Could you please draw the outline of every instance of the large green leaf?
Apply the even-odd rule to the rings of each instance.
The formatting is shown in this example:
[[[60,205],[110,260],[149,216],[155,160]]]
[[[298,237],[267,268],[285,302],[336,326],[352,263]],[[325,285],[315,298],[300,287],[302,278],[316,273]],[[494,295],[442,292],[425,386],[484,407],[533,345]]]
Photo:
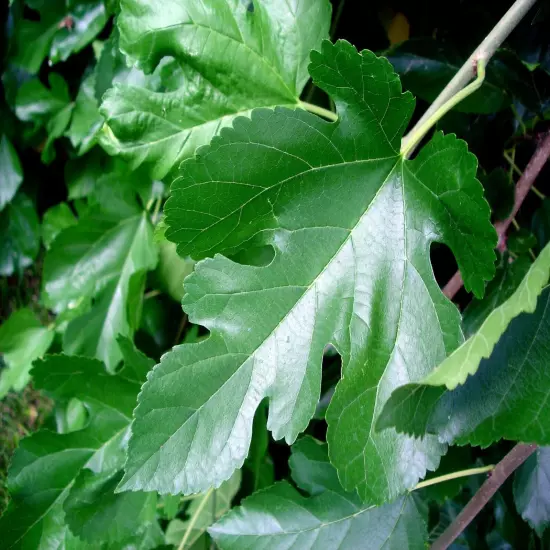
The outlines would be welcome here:
[[[65,202],[61,202],[47,210],[44,214],[42,222],[42,238],[46,248],[49,248],[59,233],[68,227],[75,225],[77,221],[69,205]]]
[[[250,442],[254,413],[264,397],[270,400],[268,426],[274,437],[291,443],[307,425],[319,400],[322,353],[331,342],[343,357],[343,374],[327,414],[331,458],[347,491],[357,488],[364,501],[382,503],[415,485],[428,469],[435,469],[445,448],[432,436],[419,441],[393,432],[375,433],[374,422],[390,393],[405,381],[420,380],[461,343],[460,314],[442,294],[434,278],[428,255],[431,241],[447,242],[455,254],[467,287],[479,295],[493,272],[495,235],[479,182],[475,179],[476,161],[459,139],[438,133],[413,161],[403,160],[398,147],[414,105],[411,94],[401,94],[400,82],[387,61],[342,41],[335,45],[325,42],[321,53],[313,51],[310,71],[316,84],[332,95],[341,118],[333,124],[298,109],[254,110],[251,119],[239,118],[194,159],[185,162],[166,206],[167,236],[178,243],[178,252],[198,257],[220,251],[236,251],[250,238],[272,245],[276,255],[267,266],[240,265],[220,255],[197,264],[185,283],[184,308],[192,322],[209,328],[210,338],[198,344],[176,347],[157,364],[140,393],[122,488],[192,493],[219,484],[243,464]]]
[[[71,321],[64,335],[64,349],[68,352],[96,357],[104,361],[108,369],[112,372],[121,358],[121,353],[115,339],[119,333],[130,337],[135,329],[132,325],[129,304],[133,277],[141,277],[142,282],[146,271],[154,268],[157,260],[157,251],[153,242],[152,228],[146,214],[139,208],[133,192],[120,186],[107,188],[108,194],[99,196],[100,205],[92,208],[79,220],[78,224],[64,230],[57,236],[45,258],[43,278],[45,304],[58,313],[74,308],[87,299],[94,298],[93,306],[87,313]]]
[[[0,327],[0,349],[6,368],[0,371],[0,399],[12,388],[20,392],[30,379],[29,373],[33,361],[46,353],[52,342],[54,335],[53,328],[45,328],[30,309],[24,308],[13,313]]]
[[[459,384],[464,384],[468,376],[475,374],[484,358],[490,358],[489,363],[495,363],[493,350],[501,337],[507,330],[512,320],[523,313],[531,313],[536,309],[538,299],[550,276],[550,245],[547,245],[533,264],[513,294],[487,316],[476,333],[450,355],[435,369],[419,382],[401,386],[395,390],[385,405],[379,421],[379,429],[397,425],[400,430],[409,431],[404,425],[414,426],[413,433],[421,434],[425,426],[426,416],[432,414],[434,404],[445,395],[444,387],[453,391]],[[492,300],[493,296],[489,296],[487,300]]]
[[[180,87],[170,86],[165,94],[133,86],[116,86],[105,94],[101,110],[109,125],[102,139],[102,145],[112,154],[121,154],[135,167],[147,161],[155,178],[162,178],[183,159],[193,155],[198,146],[207,144],[220,128],[230,125],[236,116],[246,114],[254,107],[297,104],[302,90],[308,78],[307,63],[310,50],[319,46],[322,39],[327,37],[330,21],[330,3],[326,0],[294,0],[282,3],[278,0],[265,0],[250,2],[239,0],[171,0],[157,3],[146,0],[122,0],[118,22],[121,49],[135,65],[150,74],[165,55],[175,58],[183,73]]]
[[[47,549],[50,535],[47,531],[53,522],[58,526],[57,532],[64,529],[62,505],[68,496],[74,501],[83,489],[83,485],[90,477],[89,471],[98,475],[114,469],[120,469],[124,461],[124,451],[131,414],[140,384],[129,380],[120,375],[115,376],[107,374],[102,364],[94,359],[58,355],[36,362],[32,373],[36,387],[52,393],[58,399],[76,397],[86,405],[91,420],[84,429],[65,434],[57,434],[46,430],[40,431],[23,440],[15,454],[9,472],[8,484],[12,499],[8,510],[0,520],[0,536],[3,548]],[[101,514],[104,505],[108,507],[112,503],[103,499],[94,501],[97,515]],[[104,515],[102,528],[107,529],[116,516]],[[135,522],[132,533],[138,531],[142,526]],[[73,484],[77,495],[71,496]]]
[[[102,29],[107,21],[107,16],[103,0],[80,0],[68,2],[64,0],[32,0],[26,3],[39,12],[39,21],[35,18],[19,20],[15,28],[13,43],[13,50],[11,60],[18,66],[23,68],[32,73],[37,73],[44,59],[49,56],[51,64],[66,60],[70,54],[79,51],[93,40]]]
[[[40,230],[39,221],[33,201],[23,193],[19,193],[0,213],[0,267],[0,275],[7,276],[21,272],[27,267],[31,265],[39,252],[40,244]]]
[[[2,135],[0,139],[0,179],[2,183],[0,186],[0,210],[2,210],[13,198],[23,180],[23,174],[21,165],[16,150],[6,136]]]
[[[550,523],[550,447],[542,447],[537,449],[517,471],[514,478],[514,498],[518,511],[537,533],[541,536]]]
[[[517,441],[534,442],[544,445],[550,444],[550,434],[546,420],[550,412],[550,382],[546,367],[549,355],[548,343],[550,336],[550,289],[546,288],[541,295],[534,313],[524,313],[512,321],[489,358],[482,361],[476,374],[467,378],[465,383],[452,391],[446,390],[444,386],[409,385],[395,391],[380,418],[378,427],[396,426],[399,431],[420,435],[426,433],[438,434],[441,441],[486,446],[502,438]]]
[[[302,479],[305,474],[309,479],[307,485],[316,489],[311,497],[304,497],[287,482],[280,482],[249,497],[210,528],[209,532],[222,550],[238,550],[266,548],[273,550],[298,550],[304,548],[317,548],[325,550],[342,550],[354,548],[416,550],[425,548],[427,537],[426,524],[417,500],[411,495],[378,508],[365,506],[355,493],[347,493],[338,485],[336,472],[328,463],[327,447],[309,438],[300,441],[292,448],[292,458],[296,456],[295,446],[300,446],[300,468],[293,467],[293,477]],[[307,474],[301,468],[308,469],[308,460],[311,466]],[[324,467],[317,467],[320,461]]]

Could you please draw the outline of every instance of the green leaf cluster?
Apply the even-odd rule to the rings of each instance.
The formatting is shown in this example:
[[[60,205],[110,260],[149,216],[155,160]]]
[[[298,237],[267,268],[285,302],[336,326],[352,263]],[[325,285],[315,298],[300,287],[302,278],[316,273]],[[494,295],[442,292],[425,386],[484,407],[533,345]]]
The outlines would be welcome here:
[[[433,101],[469,55],[469,43],[453,43],[453,28],[398,43],[359,50],[337,33],[345,3],[322,0],[53,0],[15,0],[9,4],[0,128],[0,319],[0,400],[12,398],[30,384],[54,403],[45,425],[22,439],[11,460],[7,480],[11,503],[0,518],[0,546],[10,549],[122,550],[163,548],[284,549],[426,548],[440,535],[484,480],[463,474],[498,461],[513,441],[540,445],[498,495],[490,512],[456,541],[459,548],[547,548],[549,522],[550,377],[546,367],[550,353],[550,202],[531,208],[529,200],[499,244],[493,222],[507,219],[515,205],[514,182],[529,158],[523,147],[550,116],[548,43],[533,20],[538,50],[509,41],[489,63],[484,84],[435,125],[409,159],[401,143],[424,103]],[[419,28],[419,18],[382,9],[376,14],[391,41],[397,24]],[[439,286],[458,267],[466,290],[453,304]],[[496,135],[497,163],[481,145],[490,131]]]

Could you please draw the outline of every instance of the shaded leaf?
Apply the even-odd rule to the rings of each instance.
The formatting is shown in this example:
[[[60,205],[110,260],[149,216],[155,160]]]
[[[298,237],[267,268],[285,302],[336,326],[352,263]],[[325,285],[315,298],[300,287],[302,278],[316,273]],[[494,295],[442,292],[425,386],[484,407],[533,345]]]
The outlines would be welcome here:
[[[42,222],[42,238],[46,248],[49,248],[59,233],[65,229],[74,225],[76,225],[77,221],[71,209],[67,203],[63,202],[48,209],[44,214]]]
[[[49,56],[51,63],[55,63],[66,60],[70,54],[78,52],[95,38],[103,28],[107,20],[107,14],[102,0],[83,0],[68,2],[64,0],[38,0],[29,3],[32,8],[39,11],[39,20],[23,19],[19,21],[15,29],[11,61],[31,73],[37,73],[44,59]]]
[[[511,213],[514,205],[515,195],[515,186],[513,182],[502,168],[498,168],[485,175],[479,179],[483,185],[486,197],[497,220],[505,220]]]
[[[176,245],[163,238],[159,243],[159,261],[155,273],[155,279],[161,289],[178,302],[181,302],[184,295],[184,280],[193,270],[195,263],[191,258],[181,258],[176,251]]]
[[[302,90],[308,78],[307,65],[310,50],[319,46],[322,39],[327,37],[330,21],[330,3],[325,0],[293,0],[291,9],[275,0],[253,3],[254,9],[250,11],[246,2],[218,0],[171,0],[160,5],[143,0],[122,0],[118,22],[121,49],[135,65],[149,75],[164,56],[174,57],[183,78],[168,84],[168,93],[156,93],[140,87],[116,85],[104,95],[101,111],[107,121],[108,129],[101,137],[101,143],[110,154],[121,154],[134,167],[147,162],[155,179],[161,179],[183,159],[193,155],[198,146],[207,144],[220,128],[230,125],[237,115],[246,115],[253,107],[297,104]]]
[[[541,536],[550,523],[550,447],[541,447],[520,466],[514,477],[514,498],[518,512],[530,525]]]
[[[395,391],[379,422],[380,426],[386,425],[397,426],[398,430],[416,434],[437,433],[441,441],[486,446],[502,438],[515,441],[536,442],[542,445],[550,444],[549,434],[545,420],[550,412],[549,404],[550,386],[546,366],[549,352],[548,345],[550,330],[550,289],[546,288],[539,297],[535,313],[524,313],[514,319],[497,344],[490,358],[482,361],[475,375],[467,378],[465,384],[452,391],[445,391],[443,387],[418,385],[413,391],[406,385],[403,392],[406,397],[400,398],[401,388]]]
[[[35,207],[31,199],[20,192],[0,213],[0,241],[2,245],[0,249],[0,275],[7,276],[20,272],[32,264],[38,253],[40,246],[40,227]]]
[[[0,186],[0,211],[13,199],[23,179],[23,173],[19,158],[15,149],[7,137],[3,134],[0,140],[0,179],[2,183]]]
[[[103,118],[99,113],[99,107],[94,95],[95,74],[92,74],[83,80],[76,98],[71,123],[66,133],[75,149],[77,149],[79,156],[87,152],[96,142],[97,135],[103,124]]]
[[[0,326],[0,353],[6,368],[0,371],[0,399],[11,389],[18,391],[22,390],[29,381],[32,362],[46,353],[54,339],[54,330],[44,327],[35,315],[30,309],[24,308],[16,311],[4,322]]]
[[[524,228],[520,228],[520,229],[508,235],[506,243],[509,251],[513,254],[519,255],[528,253],[530,249],[537,245],[537,239],[533,233]]]
[[[404,161],[399,152],[401,136],[414,105],[410,94],[401,94],[400,84],[389,63],[367,51],[360,53],[342,40],[335,45],[325,42],[322,53],[313,52],[310,70],[316,84],[333,96],[341,118],[331,124],[309,113],[278,108],[255,110],[251,119],[239,118],[195,158],[185,162],[165,208],[168,238],[177,242],[179,253],[199,257],[221,251],[234,252],[253,238],[275,248],[274,260],[267,266],[240,265],[220,255],[197,264],[185,283],[184,309],[192,322],[209,328],[210,337],[200,344],[177,347],[162,357],[140,393],[122,488],[191,493],[218,485],[244,462],[250,442],[254,413],[264,397],[270,400],[268,426],[274,437],[291,443],[307,425],[319,400],[322,353],[331,342],[343,358],[343,374],[327,413],[331,458],[347,491],[356,488],[366,502],[385,502],[413,486],[430,469],[435,469],[445,449],[433,436],[419,441],[393,432],[375,433],[374,422],[388,396],[405,380],[420,380],[462,341],[459,312],[442,294],[434,278],[428,253],[432,240],[445,241],[455,253],[467,287],[480,295],[493,270],[495,236],[479,182],[475,179],[476,161],[461,141],[438,133],[413,161]],[[166,427],[163,433],[154,432],[160,421]]]

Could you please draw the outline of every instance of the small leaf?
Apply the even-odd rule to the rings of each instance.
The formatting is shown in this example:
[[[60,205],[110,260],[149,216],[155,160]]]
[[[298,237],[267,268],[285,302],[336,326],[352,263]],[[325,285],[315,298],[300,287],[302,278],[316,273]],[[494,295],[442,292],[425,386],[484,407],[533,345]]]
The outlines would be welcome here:
[[[540,249],[546,246],[547,243],[550,242],[550,199],[544,199],[539,209],[534,213],[531,224],[531,227],[537,238]]]
[[[541,447],[536,450],[515,473],[514,480],[514,498],[518,512],[541,537],[550,523],[550,447]]]
[[[71,123],[66,133],[79,156],[84,154],[91,149],[96,142],[96,138],[103,124],[103,118],[99,113],[99,107],[94,95],[95,74],[92,74],[83,80],[76,98]]]
[[[501,167],[492,171],[488,174],[483,174],[480,180],[484,188],[485,195],[497,220],[505,220],[511,213],[514,205],[515,193],[515,184]]]
[[[524,228],[520,228],[520,229],[510,234],[507,238],[506,244],[509,251],[513,254],[519,255],[528,253],[530,249],[537,245],[537,240],[534,234]]]
[[[175,58],[175,66],[182,77],[171,82],[167,90],[150,91],[142,87],[117,85],[104,95],[101,111],[107,121],[108,129],[101,137],[102,146],[111,154],[121,154],[135,168],[146,161],[154,178],[161,179],[183,159],[191,157],[199,146],[207,144],[220,128],[230,125],[236,116],[249,114],[252,108],[261,106],[296,105],[308,77],[306,69],[310,50],[320,46],[321,40],[328,36],[331,9],[328,0],[295,0],[291,9],[281,9],[277,2],[255,2],[253,11],[248,11],[246,3],[204,0],[199,4],[194,0],[166,0],[162,5],[144,0],[126,0],[121,3],[121,12],[117,20],[121,49],[135,65],[149,75],[164,56]]]
[[[314,496],[318,495],[326,491],[341,492],[343,491],[339,482],[336,470],[330,463],[327,450],[327,445],[320,442],[309,436],[306,436],[296,442],[291,448],[291,456],[289,460],[289,464],[293,480],[299,488]]]
[[[6,136],[2,135],[0,141],[0,180],[3,182],[0,186],[0,211],[12,200],[23,180],[23,171],[16,150]]]
[[[59,233],[60,233],[65,229],[74,225],[76,225],[77,221],[71,209],[67,203],[63,202],[48,209],[44,214],[42,224],[42,237],[46,248],[49,248]]]
[[[0,398],[4,397],[7,392],[11,389],[18,391],[22,390],[29,380],[32,362],[46,353],[54,339],[54,331],[43,326],[30,309],[24,308],[11,314],[7,321],[0,325],[0,353],[7,368],[0,370]]]
[[[0,275],[9,276],[15,273],[20,273],[27,267],[31,265],[39,252],[40,244],[40,229],[38,217],[32,200],[20,192],[0,213],[0,241],[2,245],[0,249]]]

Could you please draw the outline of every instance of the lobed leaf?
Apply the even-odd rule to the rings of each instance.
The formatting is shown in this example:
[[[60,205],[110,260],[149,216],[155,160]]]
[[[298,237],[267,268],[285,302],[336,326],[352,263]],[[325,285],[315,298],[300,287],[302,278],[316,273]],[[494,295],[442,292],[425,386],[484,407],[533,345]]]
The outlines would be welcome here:
[[[331,95],[341,116],[332,124],[309,113],[278,108],[254,110],[251,119],[239,118],[195,158],[184,163],[166,207],[167,237],[178,243],[178,253],[201,257],[218,252],[232,253],[255,241],[272,246],[276,254],[268,266],[240,265],[220,255],[196,264],[195,272],[186,279],[183,305],[191,321],[210,329],[210,338],[197,344],[178,346],[162,358],[143,387],[135,414],[126,472],[119,488],[191,493],[217,486],[243,464],[250,442],[254,412],[266,396],[270,402],[268,425],[274,437],[291,443],[308,424],[319,398],[322,356],[326,344],[332,343],[342,357],[343,374],[327,414],[331,459],[346,490],[357,488],[365,502],[379,503],[395,498],[423,477],[427,469],[435,469],[445,449],[432,435],[420,440],[392,432],[376,433],[373,425],[387,398],[402,382],[422,379],[462,342],[459,312],[441,293],[431,270],[428,247],[435,240],[447,243],[455,253],[467,287],[480,296],[493,271],[495,235],[479,182],[475,178],[476,162],[462,141],[438,133],[413,161],[404,161],[399,152],[401,137],[414,106],[411,94],[402,94],[399,81],[388,62],[340,40],[335,46],[325,41],[321,52],[313,52],[310,71],[316,84]]]

